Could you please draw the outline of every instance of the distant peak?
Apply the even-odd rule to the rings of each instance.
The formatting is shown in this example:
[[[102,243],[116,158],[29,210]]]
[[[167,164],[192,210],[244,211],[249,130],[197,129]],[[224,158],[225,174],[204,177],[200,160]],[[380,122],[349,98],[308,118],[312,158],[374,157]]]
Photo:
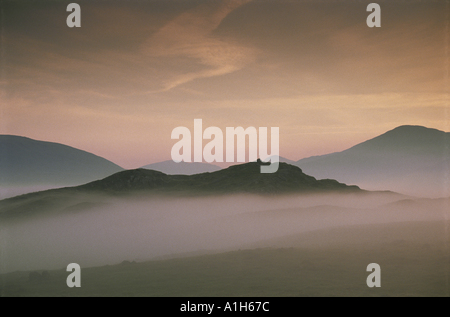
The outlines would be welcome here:
[[[410,132],[415,131],[419,132],[430,131],[445,133],[446,132],[433,128],[429,128],[424,126],[416,125],[401,125],[385,133],[394,132]]]

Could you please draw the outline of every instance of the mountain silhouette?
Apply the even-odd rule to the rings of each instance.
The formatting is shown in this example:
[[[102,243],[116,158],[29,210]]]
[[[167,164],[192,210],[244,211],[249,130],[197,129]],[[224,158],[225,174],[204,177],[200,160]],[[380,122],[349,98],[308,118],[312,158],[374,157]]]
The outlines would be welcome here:
[[[91,153],[58,143],[39,141],[24,137],[11,135],[0,135],[0,185],[5,186],[23,186],[38,185],[61,186],[69,186],[78,185],[111,175],[112,174],[124,170],[121,167],[101,157],[95,155]]]
[[[208,172],[213,172],[217,171],[222,168],[213,164],[198,162],[182,162],[176,163],[172,160],[168,160],[162,162],[154,163],[143,166],[140,168],[158,171],[162,172],[169,175],[191,175],[203,173]],[[277,161],[287,163],[292,165],[297,162],[290,160],[283,157],[279,156]]]
[[[450,133],[420,126],[405,125],[398,127],[379,136],[354,146],[344,151],[320,156],[311,157],[299,160],[295,165],[301,167],[305,172],[318,178],[333,178],[345,183],[351,183],[370,190],[386,189],[413,195],[448,196],[449,192],[445,182],[448,178],[450,157]]]
[[[162,172],[169,175],[190,175],[208,172],[212,172],[220,170],[221,168],[215,165],[206,163],[194,162],[181,162],[177,163],[171,160],[155,163],[144,166],[140,168],[158,171]]]
[[[110,192],[118,192],[142,190],[153,190],[160,192],[218,193],[262,193],[277,194],[303,192],[330,191],[336,190],[355,191],[361,190],[356,186],[349,186],[330,179],[318,180],[311,176],[304,174],[300,168],[286,163],[279,163],[278,172],[265,174],[260,172],[260,166],[266,163],[259,161],[230,166],[215,172],[190,175],[168,175],[157,171],[142,169],[129,170],[120,172],[100,180],[76,187],[83,190],[98,190]]]
[[[112,198],[136,196],[152,197],[156,195],[162,195],[166,197],[192,197],[241,193],[271,195],[314,193],[367,193],[356,186],[349,186],[330,179],[318,180],[303,173],[300,168],[286,163],[279,163],[279,168],[277,172],[270,174],[260,173],[261,161],[253,162],[231,166],[216,172],[191,175],[168,175],[158,171],[143,169],[125,170],[102,179],[78,186],[47,190],[35,192],[0,200],[0,216],[5,217],[20,215],[31,215],[37,212],[66,211],[80,210],[106,204]]]

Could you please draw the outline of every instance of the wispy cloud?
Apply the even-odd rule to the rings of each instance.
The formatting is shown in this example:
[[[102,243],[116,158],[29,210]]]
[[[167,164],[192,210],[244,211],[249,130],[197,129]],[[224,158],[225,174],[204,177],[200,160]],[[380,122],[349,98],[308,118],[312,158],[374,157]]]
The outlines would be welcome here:
[[[238,43],[230,39],[219,38],[212,36],[212,32],[217,28],[226,16],[239,7],[252,0],[226,0],[219,2],[209,2],[183,13],[165,25],[142,45],[142,52],[153,57],[178,57],[192,59],[194,64],[198,63],[196,69],[181,73],[173,74],[172,78],[166,81],[163,92],[196,79],[218,76],[238,71],[254,60],[256,50]]]

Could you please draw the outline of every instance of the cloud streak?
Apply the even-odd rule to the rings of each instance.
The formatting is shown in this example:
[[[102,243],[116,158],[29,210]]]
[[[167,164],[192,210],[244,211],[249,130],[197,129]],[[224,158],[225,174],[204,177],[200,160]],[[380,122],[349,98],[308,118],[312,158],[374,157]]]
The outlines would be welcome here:
[[[212,33],[231,12],[251,0],[227,0],[219,2],[209,2],[183,13],[165,25],[142,45],[142,53],[152,57],[160,57],[167,56],[185,58],[182,60],[197,64],[197,69],[174,74],[166,82],[162,91],[167,91],[199,78],[205,78],[223,75],[238,71],[254,60],[256,54],[256,50],[238,43],[230,39],[220,39],[212,36]]]

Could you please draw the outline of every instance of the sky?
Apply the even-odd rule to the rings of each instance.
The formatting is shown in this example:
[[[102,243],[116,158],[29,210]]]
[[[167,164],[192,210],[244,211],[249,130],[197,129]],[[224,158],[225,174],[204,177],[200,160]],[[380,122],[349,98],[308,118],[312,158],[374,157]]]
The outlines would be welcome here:
[[[170,159],[171,148],[178,141],[170,139],[173,128],[184,126],[193,131],[195,119],[202,119],[203,127],[216,126],[225,131],[225,127],[279,127],[280,155],[293,160],[340,151],[402,125],[420,125],[450,132],[449,73],[450,1],[377,1],[381,8],[381,27],[368,28],[366,7],[371,1],[204,0],[76,1],[81,7],[81,27],[69,28],[66,24],[68,1],[15,1],[1,0],[0,134],[10,134],[65,144],[102,156],[125,168],[136,168],[152,163]]]

